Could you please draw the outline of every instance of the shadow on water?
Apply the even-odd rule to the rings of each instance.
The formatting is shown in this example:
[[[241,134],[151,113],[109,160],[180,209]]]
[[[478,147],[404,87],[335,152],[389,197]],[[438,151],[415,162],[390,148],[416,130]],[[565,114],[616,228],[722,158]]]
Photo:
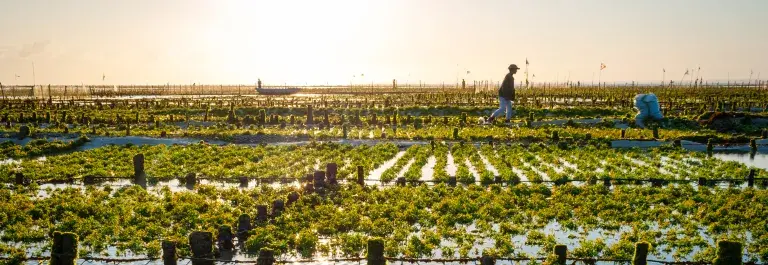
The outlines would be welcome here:
[[[203,139],[189,138],[158,138],[138,136],[126,136],[122,137],[94,137],[90,139],[90,141],[77,148],[78,151],[82,151],[102,147],[109,145],[124,145],[128,144],[139,145],[171,145],[176,144],[185,145],[199,143]],[[25,145],[36,139],[31,138],[27,138],[20,140],[16,138],[0,138],[0,142],[10,141],[16,144]],[[45,138],[51,141],[60,140],[64,142],[69,142],[79,139],[75,136],[62,136],[60,137],[53,137]],[[221,145],[225,144],[228,142],[213,140],[205,140],[205,143]]]

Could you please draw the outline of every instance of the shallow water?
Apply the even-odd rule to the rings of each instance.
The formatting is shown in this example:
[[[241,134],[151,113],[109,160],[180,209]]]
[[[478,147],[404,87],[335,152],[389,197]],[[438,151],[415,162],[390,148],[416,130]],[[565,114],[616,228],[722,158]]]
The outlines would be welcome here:
[[[20,162],[22,161],[11,158],[6,158],[8,159],[0,160],[0,165],[17,164],[22,163]]]
[[[421,172],[421,178],[418,180],[425,181],[428,183],[434,179],[434,168],[436,165],[437,160],[435,156],[431,156],[427,159],[427,163],[422,167]]]
[[[721,159],[727,161],[733,161],[742,163],[748,166],[768,170],[768,154],[759,153],[755,154],[745,153],[731,153],[715,153],[712,155],[716,158]]]
[[[532,257],[542,257],[542,246],[526,244],[528,232],[535,230],[547,235],[551,235],[558,244],[566,245],[570,253],[581,245],[579,241],[602,239],[605,244],[609,246],[619,241],[623,233],[631,232],[632,228],[624,224],[616,230],[608,230],[599,228],[586,231],[582,228],[571,230],[564,227],[555,220],[538,229],[526,229],[523,234],[512,236],[511,240],[515,248],[515,257],[522,254]],[[480,256],[484,249],[493,247],[495,243],[493,239],[479,237],[474,243],[469,253],[470,258]],[[101,255],[90,255],[95,257],[126,258],[146,258],[146,256],[133,254],[129,251],[123,251],[119,256],[117,248],[110,247]],[[226,257],[222,256],[217,264],[223,264],[227,261],[256,261],[256,256],[248,253],[240,253],[236,250]],[[321,265],[340,264],[362,264],[362,262],[335,262],[327,260],[339,257],[319,256],[314,258],[316,262],[306,262],[305,264]],[[50,251],[40,251],[42,244],[35,244],[26,251],[28,256],[50,256]],[[650,253],[646,259],[673,261],[675,260],[672,253],[657,255]],[[710,245],[715,245],[715,239],[707,235],[705,229],[700,228],[697,233]],[[455,227],[473,234],[479,229],[474,223],[467,225],[458,225]],[[439,246],[452,247],[458,254],[458,246],[455,241],[442,239]],[[121,262],[117,264],[162,264],[162,260],[149,261]],[[433,250],[430,258],[452,258],[443,256],[441,249],[438,247]],[[663,236],[672,228],[659,229],[658,223],[650,223],[650,229],[659,230]],[[692,260],[695,253],[702,249],[695,247],[692,252],[684,256],[683,260]],[[87,261],[80,259],[77,264],[109,264],[105,262]],[[420,262],[416,264],[462,264],[454,262],[445,263],[441,262]],[[275,257],[279,260],[295,260],[295,257],[283,256]],[[751,233],[747,232],[743,237],[749,243],[752,239]],[[499,231],[499,224],[491,224],[493,231]],[[187,264],[189,259],[178,259],[179,264]],[[506,261],[496,261],[501,264],[520,264]],[[39,264],[39,261],[29,261],[24,264]],[[328,239],[322,238],[319,243],[328,243]],[[599,262],[596,264],[616,264],[612,262]],[[748,256],[744,255],[742,260],[748,260]],[[408,262],[398,262],[406,264],[413,264]]]
[[[139,145],[172,145],[176,144],[183,145],[194,144],[202,142],[217,145],[224,145],[228,144],[248,146],[260,145],[262,143],[234,143],[218,140],[205,140],[197,138],[159,138],[140,136],[108,137],[99,136],[89,139],[91,140],[75,150],[79,151],[83,151],[111,145],[124,145],[128,144]],[[346,144],[354,146],[363,145],[374,145],[382,143],[394,143],[402,147],[407,147],[419,144],[425,145],[430,143],[430,141],[424,140],[398,140],[374,139],[336,139],[338,140],[318,141],[305,140],[272,142],[266,144],[273,145],[305,145],[316,142],[324,142],[342,144]],[[614,140],[611,144],[613,148],[631,148],[635,147],[644,148],[652,148],[670,144],[669,142],[653,141]],[[718,146],[714,148],[714,153],[739,153],[737,152],[746,153],[751,150],[748,145],[736,145],[728,147]],[[685,150],[701,152],[706,151],[706,145],[704,144],[687,141],[683,141],[682,146]],[[758,140],[757,157],[768,155],[768,141],[764,140]],[[0,137],[0,142],[10,141],[20,145],[25,145],[34,139],[30,138],[26,138],[22,140],[15,138],[4,138]],[[71,142],[78,138],[73,135],[68,136],[63,136],[46,138],[49,140],[60,140],[66,142]],[[448,169],[449,175],[456,175],[451,173],[452,158],[449,153],[448,164]],[[477,146],[483,144],[483,142],[474,142],[473,144]],[[737,157],[735,161],[749,161]],[[458,143],[455,141],[444,141],[447,143]],[[765,161],[761,158],[756,158],[757,161]],[[3,163],[8,163],[11,161],[6,161]]]
[[[416,159],[412,158],[400,169],[400,171],[396,174],[397,178],[404,177],[405,174],[415,162],[415,160]]]
[[[531,177],[525,174],[526,170],[539,175],[545,181],[550,179],[546,172],[546,168],[552,168],[560,174],[566,169],[578,169],[578,165],[569,163],[564,158],[559,160],[562,164],[555,165],[544,162],[540,156],[534,161],[530,163],[523,161],[523,168],[511,167],[512,172],[519,176],[524,183]],[[742,163],[748,166],[768,170],[768,154],[754,153],[714,152],[713,156],[718,159]],[[93,146],[103,146],[109,143],[115,143],[115,139],[125,142],[149,144],[164,144],[171,142],[178,144],[184,144],[197,143],[192,139],[156,139],[141,137],[116,137],[93,140],[90,144]],[[396,155],[373,170],[368,172],[366,179],[367,185],[382,185],[379,180],[382,173],[393,166],[400,159],[404,156],[405,151],[399,151]],[[230,187],[251,188],[265,184],[251,178],[246,185],[242,185],[235,179],[225,179],[215,180],[201,179],[199,183],[225,188]],[[148,188],[151,190],[168,186],[172,191],[179,191],[188,189],[177,179],[154,181],[150,178]],[[428,158],[427,162],[421,169],[421,180],[432,180],[436,158],[433,156]],[[117,187],[126,186],[135,184],[129,179],[107,179],[94,184],[98,187],[108,186]],[[73,184],[40,184],[41,196],[45,196],[45,188],[82,187],[86,185],[81,181],[77,181]],[[447,158],[446,173],[450,176],[456,176],[457,162],[449,152]],[[652,157],[642,157],[634,158],[624,155],[624,159],[637,166],[648,166]],[[499,171],[491,165],[485,156],[480,155],[485,169],[497,176]],[[467,160],[463,162],[467,167],[476,180],[480,178],[478,170]],[[403,176],[413,164],[413,158],[397,173],[397,176]],[[663,166],[680,167],[672,162],[669,158],[662,156],[661,161]],[[675,178],[678,174],[670,172],[664,168],[659,168],[659,172],[669,177]],[[299,185],[297,181],[283,183],[271,183],[270,185],[282,186],[289,185]],[[6,164],[19,163],[19,160],[12,159],[0,160],[0,164]],[[727,182],[719,182],[716,186],[725,187],[735,186]],[[315,170],[321,167],[319,159],[314,166]],[[741,183],[735,187],[745,187],[747,183]],[[600,173],[603,168],[598,168],[595,172]],[[36,159],[45,160],[45,156]],[[607,161],[600,161],[604,166]],[[428,186],[434,184],[427,181]],[[581,183],[573,181],[574,185]],[[618,170],[626,170],[624,167]]]
[[[394,166],[399,159],[405,155],[405,151],[399,151],[393,158],[385,162],[379,167],[372,171],[368,174],[368,178],[366,178],[365,185],[379,185],[380,183],[381,175],[388,169]]]
[[[480,157],[482,161],[485,166],[486,170],[491,172],[495,175],[493,176],[498,176],[499,174],[498,170],[490,163],[486,157],[481,154],[479,154]]]
[[[622,227],[619,231],[606,231],[599,229],[587,231],[570,231],[555,223],[551,223],[538,231],[553,235],[558,243],[568,245],[569,251],[578,247],[580,239],[594,240],[600,236],[608,245],[617,241],[621,232],[629,228]],[[768,155],[757,154],[752,159],[749,154],[733,153],[715,153],[715,157],[725,160],[731,160],[765,168],[768,164]],[[518,253],[523,253],[533,256],[539,257],[540,247],[525,244],[528,235],[519,235],[512,238],[514,244]],[[199,180],[199,183],[225,188],[251,188],[260,184],[255,180],[250,180],[247,185],[242,186],[238,183],[206,180]],[[174,179],[174,180],[151,184],[147,188],[152,191],[157,191],[167,186],[173,191],[187,191],[188,187]],[[401,151],[390,160],[371,172],[369,178],[374,178],[375,172],[378,172],[378,176],[387,169],[394,165],[394,163],[404,155],[406,151]],[[482,249],[492,247],[495,242],[491,239],[484,239],[474,244],[470,256],[475,256],[475,250],[482,254]],[[56,189],[74,186],[65,184],[43,184],[37,196],[47,196],[46,188]],[[134,184],[129,180],[124,179],[102,184],[97,184],[94,186],[128,186]],[[254,261],[254,256],[243,254],[235,254],[231,260]],[[649,259],[674,260],[671,254],[657,256],[649,255]],[[142,261],[140,262],[128,262],[128,264],[161,264],[161,261],[154,261],[150,262]],[[336,264],[335,262],[319,262],[311,262],[311,264],[325,265]],[[463,161],[475,175],[474,169],[469,161]],[[433,258],[440,258],[440,253],[439,249],[433,252]],[[429,162],[421,169],[433,168],[433,162]],[[298,186],[297,182],[285,184],[275,183],[269,185],[293,185]],[[113,249],[108,251],[109,257],[117,257]],[[715,241],[710,237],[704,237],[711,246]],[[122,258],[140,257],[142,256],[123,255]],[[358,262],[338,262],[338,264],[355,264]],[[373,181],[367,181],[368,185],[380,183]],[[444,245],[451,246],[451,242],[443,241]],[[100,262],[86,262],[93,264],[107,264]],[[689,261],[695,251],[687,256]],[[723,183],[721,186],[725,187],[730,184]],[[499,264],[509,264],[500,260]],[[29,262],[26,264],[38,264],[35,262]],[[431,161],[435,158],[431,157],[427,161]],[[186,263],[185,259],[178,262]],[[405,166],[403,172],[409,167]],[[486,169],[490,169],[486,163]],[[79,188],[85,188],[79,184]],[[78,264],[85,262],[81,260]],[[438,265],[444,263],[434,263]],[[466,228],[472,229],[472,226]]]
[[[197,184],[193,185],[182,184],[178,178],[165,181],[161,181],[153,183],[147,183],[146,189],[151,192],[159,191],[167,187],[171,192],[179,192],[193,190],[195,185],[209,185],[218,188],[229,188],[252,189],[265,184],[255,179],[251,179],[246,183],[241,183],[238,181],[228,181],[201,179],[197,180]],[[61,184],[54,184],[48,183],[39,185],[36,196],[39,198],[44,198],[49,196],[49,191],[65,189],[66,188],[76,188],[82,190],[87,186],[91,186],[99,188],[111,187],[115,190],[122,187],[127,187],[136,185],[131,179],[115,179],[110,181],[87,185],[81,182],[77,182],[73,184],[59,183]],[[281,182],[279,181],[267,184],[273,188],[288,187],[301,187],[300,181],[293,181]]]
[[[450,176],[456,176],[456,173],[458,169],[458,167],[456,166],[454,158],[451,152],[449,150],[447,157],[446,173]]]
[[[93,138],[78,149],[79,150],[87,150],[101,147],[112,144],[117,145],[133,144],[134,145],[171,145],[176,144],[185,145],[198,143],[202,140],[191,138],[158,138],[134,136],[126,136],[124,137],[99,137]],[[218,145],[225,144],[225,141],[207,140],[204,142],[211,144],[216,144]]]
[[[133,144],[134,145],[167,145],[180,144],[182,145],[198,143],[203,140],[194,138],[159,138],[139,136],[126,136],[122,137],[96,137],[90,138],[90,140],[76,150],[81,151],[88,150],[105,146],[112,144],[117,145]],[[20,140],[16,138],[0,138],[0,142],[10,141],[20,145],[25,145],[35,139],[27,138]],[[78,139],[77,137],[71,136],[63,136],[59,137],[51,137],[47,138],[49,141],[60,140],[64,142],[70,142]],[[225,144],[228,142],[213,140],[204,140],[207,143],[221,145]]]
[[[477,170],[472,164],[469,159],[470,158],[466,158],[464,162],[465,166],[467,166],[468,170],[473,177],[475,181],[479,180],[479,177],[480,175]]]

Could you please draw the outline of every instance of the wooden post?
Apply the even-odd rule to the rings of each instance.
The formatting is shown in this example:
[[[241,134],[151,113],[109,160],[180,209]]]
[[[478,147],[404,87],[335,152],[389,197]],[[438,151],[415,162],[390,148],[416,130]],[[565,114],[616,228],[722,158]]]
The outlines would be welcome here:
[[[18,185],[23,185],[25,184],[25,180],[24,176],[22,172],[16,172],[14,173],[15,179],[15,184]]]
[[[396,184],[399,186],[405,186],[406,184],[406,179],[403,177],[398,177],[396,180]]]
[[[649,250],[650,244],[646,242],[638,242],[635,246],[635,250],[633,258],[632,265],[647,265],[647,255]]]
[[[605,187],[609,187],[611,186],[611,182],[610,178],[607,177],[603,179],[603,183]]]
[[[457,177],[455,176],[449,176],[448,181],[448,185],[451,187],[456,187],[457,185]]]
[[[229,225],[223,225],[219,227],[217,238],[217,242],[218,244],[219,250],[224,251],[232,251],[234,248],[233,240],[233,236],[231,228]]]
[[[213,238],[211,232],[195,231],[190,234],[189,239],[190,250],[192,255],[192,259],[191,260],[193,265],[214,265],[214,261],[207,259],[213,259]]]
[[[453,130],[453,138],[455,139],[459,139],[459,129],[456,127],[454,127]]]
[[[68,232],[61,232],[55,231],[53,237],[53,246],[52,244],[50,263],[52,265],[76,265],[75,260],[77,259],[78,249],[78,237],[74,233]]]
[[[323,189],[325,186],[325,172],[321,171],[315,171],[314,176],[314,186],[315,190]]]
[[[237,234],[238,241],[240,245],[243,245],[247,240],[249,235],[249,231],[252,229],[250,216],[246,214],[241,214],[238,219]]]
[[[241,176],[239,177],[240,187],[245,188],[249,187],[248,186],[248,178],[244,176]]]
[[[481,265],[495,265],[495,258],[491,256],[483,255],[481,258]]]
[[[494,178],[493,183],[498,184],[502,184],[503,182],[503,180],[501,176],[494,176]]]
[[[189,186],[194,186],[196,183],[197,182],[196,177],[196,173],[189,173],[188,175],[187,173],[185,180],[186,180],[186,184],[189,188]]]
[[[364,186],[365,184],[364,179],[365,175],[364,174],[364,170],[363,166],[357,166],[357,182],[360,186]]]
[[[267,219],[267,205],[257,205],[257,219],[256,217],[257,222],[265,222]]]
[[[626,129],[621,129],[621,139],[624,139],[626,134]]]
[[[299,197],[299,195],[298,193],[294,191],[289,194],[287,198],[287,205],[290,206],[297,201],[298,201]]]
[[[176,243],[174,241],[164,240],[161,245],[162,247],[163,254],[162,255],[163,264],[166,265],[176,265],[177,263]]]
[[[659,131],[658,127],[654,127],[653,130],[653,137],[654,139],[658,139],[660,138],[659,135]]]
[[[565,265],[567,256],[567,246],[563,245],[556,245],[554,248],[554,254],[555,254],[557,258],[556,260],[556,264],[563,265]]]
[[[312,183],[307,183],[304,187],[303,191],[306,193],[313,193],[314,191],[314,187]]]
[[[652,187],[661,187],[662,185],[662,181],[661,179],[651,178],[650,179],[650,180]]]
[[[385,265],[386,261],[384,257],[384,240],[380,238],[373,238],[368,240],[367,247],[367,257],[366,257],[368,265]]]
[[[274,218],[278,216],[284,211],[285,205],[283,200],[279,199],[278,199],[273,202],[272,214]]]
[[[259,250],[259,253],[257,259],[257,265],[273,265],[275,261],[274,256],[274,252],[272,249],[264,247]]]
[[[91,175],[85,175],[83,179],[83,183],[86,185],[91,185],[96,183],[96,179],[95,176]]]
[[[25,138],[29,136],[30,132],[29,126],[23,125],[21,126],[20,127],[18,137],[19,140],[23,140]]]
[[[717,242],[717,246],[716,257],[713,262],[713,265],[742,265],[742,243],[722,240]]]
[[[142,154],[138,154],[133,157],[134,175],[134,180],[138,183],[142,182],[146,182],[145,178],[146,179],[144,167],[144,155]]]
[[[338,184],[336,179],[338,167],[336,163],[328,163],[326,166],[326,174],[328,181],[329,185],[336,185]]]
[[[306,124],[309,125],[313,124],[313,112],[312,105],[308,105],[307,108],[307,117]]]
[[[754,185],[755,176],[756,172],[755,169],[750,169],[750,171],[747,177],[748,187],[753,187]]]

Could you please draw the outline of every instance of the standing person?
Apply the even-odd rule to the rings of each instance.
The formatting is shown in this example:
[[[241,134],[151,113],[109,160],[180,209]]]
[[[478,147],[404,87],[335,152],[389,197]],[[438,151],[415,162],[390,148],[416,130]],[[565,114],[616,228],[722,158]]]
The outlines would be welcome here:
[[[517,64],[511,64],[508,68],[509,71],[506,75],[499,89],[499,94],[500,108],[493,112],[487,119],[487,123],[492,123],[495,118],[506,112],[506,118],[505,122],[509,122],[511,117],[513,113],[512,103],[515,99],[514,76],[513,76],[520,68],[515,65]]]

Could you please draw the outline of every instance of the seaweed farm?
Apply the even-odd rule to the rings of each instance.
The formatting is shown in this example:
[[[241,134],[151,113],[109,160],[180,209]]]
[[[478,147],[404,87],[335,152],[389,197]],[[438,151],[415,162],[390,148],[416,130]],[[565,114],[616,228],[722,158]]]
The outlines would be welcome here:
[[[716,1],[712,0],[575,1],[463,0],[0,0],[0,265],[768,265],[768,78],[767,0]]]
[[[521,89],[512,121],[482,122],[497,107],[493,92],[476,94],[452,89],[444,93],[372,94],[324,94],[284,96],[251,96],[97,97],[8,98],[2,101],[2,142],[0,148],[0,259],[9,265],[51,262],[156,264],[295,263],[465,263],[556,264],[562,260],[591,264],[650,262],[673,264],[707,264],[729,257],[756,264],[768,261],[768,182],[765,89],[704,87],[694,96],[685,96],[688,88],[649,87],[661,97],[665,119],[641,129],[634,123],[630,89],[563,88],[557,89]]]

